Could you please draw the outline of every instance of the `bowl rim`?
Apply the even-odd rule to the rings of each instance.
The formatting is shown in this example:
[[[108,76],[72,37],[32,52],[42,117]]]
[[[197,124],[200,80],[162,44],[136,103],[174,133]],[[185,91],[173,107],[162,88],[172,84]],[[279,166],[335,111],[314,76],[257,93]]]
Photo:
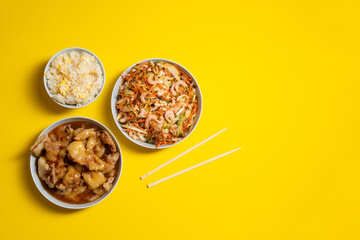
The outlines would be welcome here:
[[[63,107],[72,109],[84,107],[90,104],[96,100],[100,95],[105,85],[105,81],[106,77],[105,73],[105,69],[100,59],[92,52],[86,49],[78,47],[72,47],[64,49],[63,49],[59,51],[51,57],[49,61],[48,61],[43,74],[44,84],[45,89],[49,96],[54,102]],[[97,60],[100,66],[103,73],[103,82],[99,92],[92,101],[89,102],[82,105],[76,105],[64,104],[57,101],[53,98],[47,85],[47,80],[45,75],[46,73],[49,69],[51,64],[54,60],[54,59],[60,55],[72,51],[82,51],[86,52],[95,57]]]
[[[99,203],[109,196],[115,188],[121,176],[123,165],[123,161],[121,149],[119,143],[114,135],[106,126],[99,122],[93,119],[79,116],[71,117],[61,119],[53,123],[43,130],[40,134],[37,139],[41,136],[48,133],[55,128],[63,124],[75,121],[87,121],[92,123],[96,125],[109,132],[116,144],[120,155],[119,170],[116,178],[109,192],[105,193],[104,195],[92,202],[81,204],[72,204],[61,201],[57,199],[47,192],[43,186],[37,172],[36,165],[36,158],[31,152],[30,157],[30,170],[32,178],[37,188],[44,197],[51,202],[56,205],[64,208],[71,209],[82,209],[90,207],[95,205]]]
[[[168,148],[176,145],[182,142],[191,135],[197,126],[200,120],[202,114],[203,106],[203,102],[201,90],[196,78],[192,75],[190,71],[180,64],[174,61],[168,59],[162,58],[151,58],[142,60],[135,63],[126,69],[120,76],[117,80],[114,86],[111,97],[111,111],[116,125],[122,134],[128,139],[139,146],[144,147],[150,149],[155,149],[155,150]],[[143,62],[148,62],[150,61],[157,62],[162,61],[177,65],[179,67],[194,80],[198,93],[199,105],[198,112],[198,116],[196,121],[189,133],[184,138],[177,142],[173,144],[169,145],[162,145],[157,148],[155,144],[152,144],[139,141],[132,138],[124,131],[120,124],[116,119],[117,111],[115,107],[117,99],[118,90],[121,85],[123,80],[121,76],[125,75],[136,65]]]

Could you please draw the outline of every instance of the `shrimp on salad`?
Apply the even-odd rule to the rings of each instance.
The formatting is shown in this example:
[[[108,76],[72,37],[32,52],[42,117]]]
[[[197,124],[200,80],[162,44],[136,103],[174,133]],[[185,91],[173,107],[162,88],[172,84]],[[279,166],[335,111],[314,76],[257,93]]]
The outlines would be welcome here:
[[[116,119],[120,122],[121,126],[129,135],[133,139],[154,144],[158,147],[162,145],[172,144],[184,138],[189,132],[196,119],[198,104],[196,89],[193,79],[178,69],[176,65],[160,61],[156,62],[149,61],[138,64],[129,71],[123,78],[123,82],[119,89],[117,105],[118,115]]]

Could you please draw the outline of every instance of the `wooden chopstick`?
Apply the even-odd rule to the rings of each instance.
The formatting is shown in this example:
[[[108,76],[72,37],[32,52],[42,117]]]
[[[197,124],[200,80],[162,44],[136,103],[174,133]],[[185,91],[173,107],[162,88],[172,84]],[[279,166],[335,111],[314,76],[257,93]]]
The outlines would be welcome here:
[[[193,150],[210,140],[226,130],[228,128],[226,128],[222,130],[206,139],[189,149],[182,153],[170,160],[164,163],[151,171],[147,173],[141,177],[139,178],[142,180],[153,173],[164,167],[174,161],[188,153]]]
[[[162,182],[174,177],[191,170],[196,168],[213,161],[223,157],[236,151],[242,148],[238,148],[234,150],[233,150],[215,157],[198,164],[183,170],[174,174],[157,181],[146,186],[149,188]]]

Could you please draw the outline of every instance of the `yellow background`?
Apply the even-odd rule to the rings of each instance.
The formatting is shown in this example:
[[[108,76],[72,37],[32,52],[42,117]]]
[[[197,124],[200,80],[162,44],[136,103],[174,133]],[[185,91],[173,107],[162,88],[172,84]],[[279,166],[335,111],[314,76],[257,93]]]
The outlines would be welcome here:
[[[113,239],[360,239],[360,189],[359,164],[360,142],[359,79],[360,1],[160,1],[0,1],[1,135],[1,170],[0,231],[1,239]],[[116,136],[123,152],[123,173],[115,190],[106,200],[89,209],[74,211],[58,208],[43,198],[33,184],[29,171],[29,148],[41,131],[53,122],[69,116],[83,116],[95,119],[105,124]],[[146,150],[131,143],[117,129],[110,112],[110,96],[116,80],[127,67],[140,60],[155,57],[171,59],[188,68],[198,80],[202,90],[204,102],[203,115],[197,128],[187,140],[173,148],[159,151]],[[103,62],[106,72],[106,85],[100,97],[90,105],[80,109],[70,110],[56,105],[46,94],[43,84],[43,72],[47,61],[59,50],[74,46],[86,48],[95,53]],[[218,137],[141,182],[140,176],[225,127],[230,128]],[[238,152],[148,189],[146,184],[237,147],[243,147]]]

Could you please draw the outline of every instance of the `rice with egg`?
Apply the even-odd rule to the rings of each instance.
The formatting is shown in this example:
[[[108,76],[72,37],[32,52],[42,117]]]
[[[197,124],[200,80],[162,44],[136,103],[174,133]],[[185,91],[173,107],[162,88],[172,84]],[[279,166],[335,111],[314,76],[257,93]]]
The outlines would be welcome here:
[[[95,57],[85,52],[77,51],[73,51],[68,53],[60,55],[52,61],[49,69],[45,74],[47,81],[47,85],[49,90],[52,95],[53,99],[62,104],[77,105],[83,105],[93,100],[100,91],[104,81],[102,69],[101,69],[100,65]]]

